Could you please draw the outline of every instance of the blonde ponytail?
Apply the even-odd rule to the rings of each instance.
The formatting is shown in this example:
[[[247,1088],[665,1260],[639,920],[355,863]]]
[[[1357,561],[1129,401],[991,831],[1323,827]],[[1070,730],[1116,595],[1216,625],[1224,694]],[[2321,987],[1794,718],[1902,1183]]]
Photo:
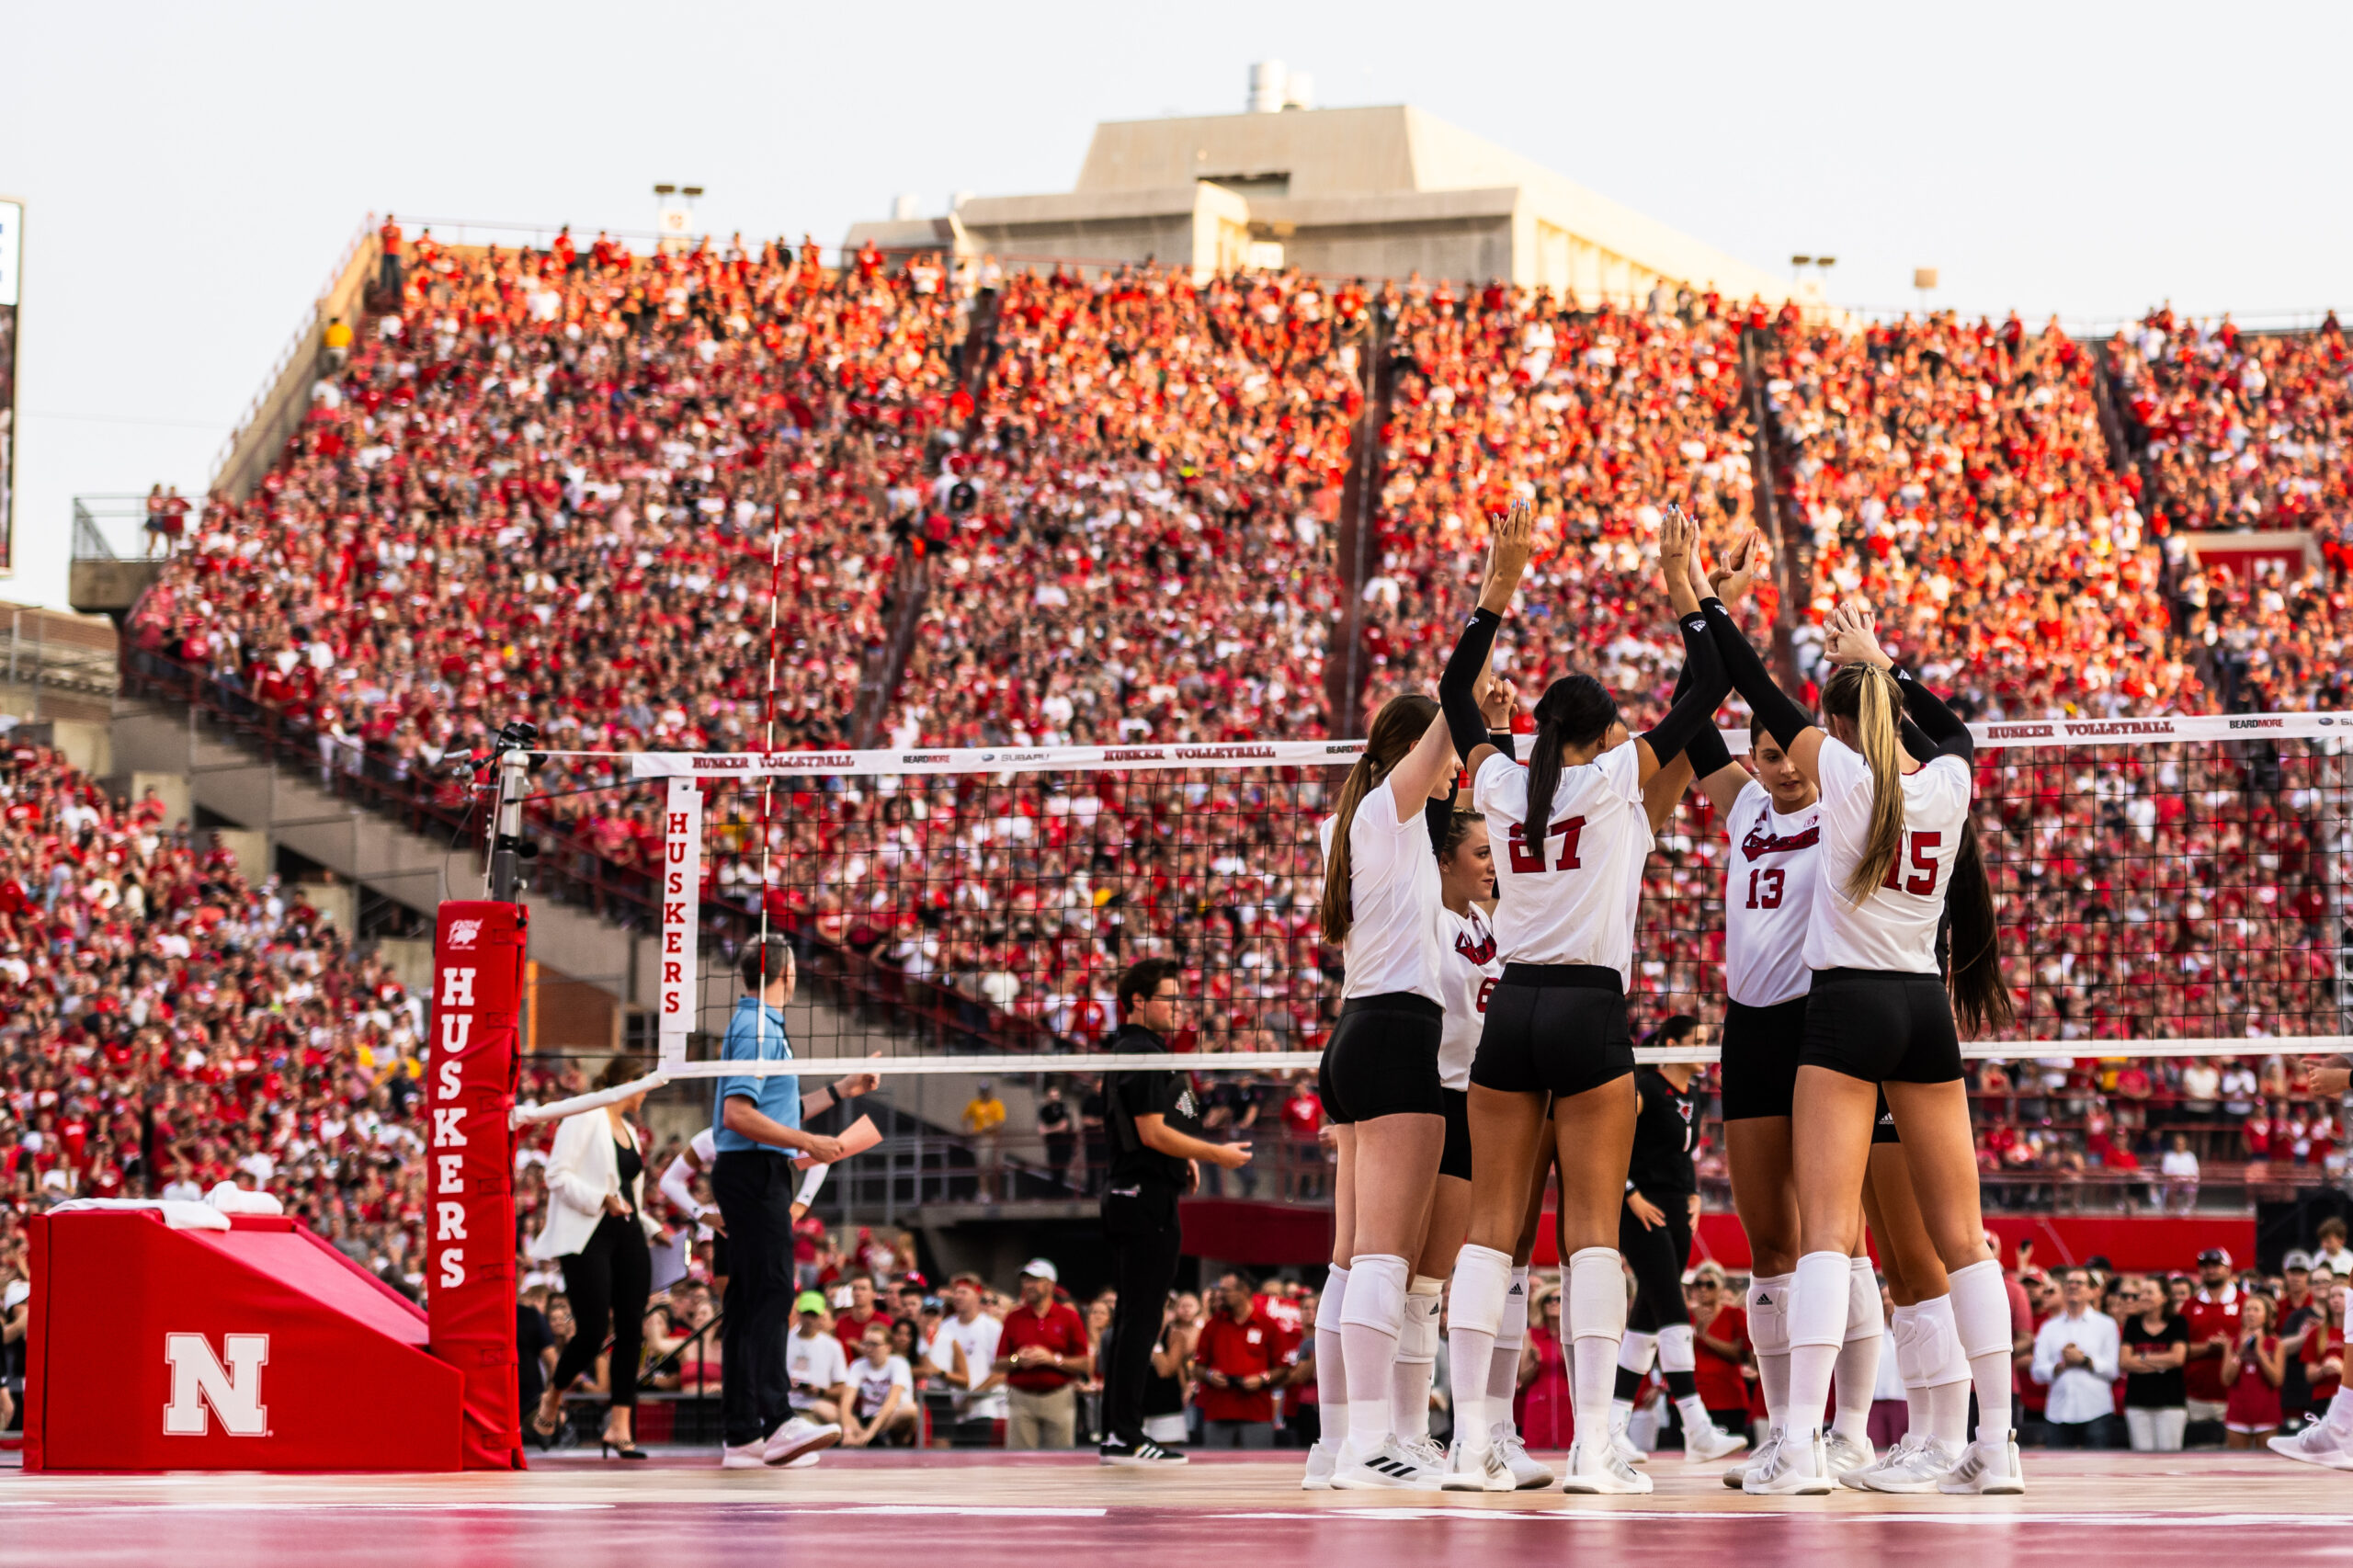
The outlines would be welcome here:
[[[1325,859],[1324,885],[1319,909],[1319,926],[1324,941],[1336,947],[1345,943],[1352,922],[1350,837],[1355,816],[1362,801],[1413,749],[1431,722],[1439,722],[1438,702],[1425,696],[1403,695],[1390,699],[1376,714],[1365,748],[1344,781],[1336,811],[1331,845]]]
[[[1842,890],[1850,903],[1859,905],[1888,880],[1902,854],[1906,818],[1897,718],[1902,697],[1892,676],[1870,665],[1849,665],[1832,679],[1834,686],[1852,674],[1855,677],[1857,745],[1870,773],[1873,789],[1872,809],[1863,852]]]

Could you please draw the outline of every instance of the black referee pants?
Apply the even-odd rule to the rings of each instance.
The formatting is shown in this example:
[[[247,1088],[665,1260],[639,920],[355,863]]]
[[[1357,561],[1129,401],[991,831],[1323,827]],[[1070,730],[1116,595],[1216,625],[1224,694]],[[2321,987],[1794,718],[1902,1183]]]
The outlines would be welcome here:
[[[1103,1440],[1132,1443],[1142,1440],[1145,1388],[1151,1377],[1151,1354],[1161,1331],[1165,1303],[1175,1278],[1182,1243],[1175,1191],[1148,1186],[1122,1186],[1107,1192],[1101,1204],[1104,1233],[1109,1246],[1117,1301],[1105,1354]]]
[[[1637,1281],[1637,1293],[1629,1312],[1628,1330],[1654,1335],[1664,1326],[1689,1322],[1680,1279],[1687,1266],[1692,1239],[1684,1195],[1668,1193],[1658,1205],[1665,1212],[1665,1221],[1656,1227],[1646,1227],[1629,1207],[1621,1208],[1620,1249]]]
[[[785,1351],[793,1290],[793,1244],[790,1206],[798,1180],[790,1160],[763,1150],[719,1152],[710,1170],[710,1187],[726,1224],[730,1264],[722,1330],[722,1426],[725,1443],[743,1446],[770,1435],[790,1414]]]

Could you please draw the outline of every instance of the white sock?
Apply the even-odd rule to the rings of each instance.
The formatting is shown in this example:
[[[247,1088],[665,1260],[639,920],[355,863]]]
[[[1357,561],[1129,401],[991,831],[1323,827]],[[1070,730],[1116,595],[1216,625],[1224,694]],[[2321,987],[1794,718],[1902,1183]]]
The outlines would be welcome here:
[[[1759,1365],[1759,1387],[1770,1426],[1777,1430],[1786,1426],[1790,1382],[1789,1297],[1795,1279],[1794,1273],[1752,1278],[1746,1299],[1750,1339]]]
[[[2340,1386],[2326,1410],[2325,1423],[2328,1429],[2345,1439],[2353,1439],[2353,1386]]]
[[[1675,1404],[1682,1418],[1687,1438],[1692,1434],[1714,1428],[1713,1419],[1699,1395],[1695,1394],[1677,1399]]]
[[[1319,1299],[1314,1328],[1314,1350],[1318,1397],[1319,1441],[1335,1450],[1347,1433],[1347,1389],[1340,1326],[1348,1276],[1347,1268],[1336,1265],[1328,1270],[1326,1283]]]
[[[1349,1286],[1342,1323],[1343,1355],[1349,1387],[1347,1446],[1359,1459],[1377,1451],[1392,1432],[1392,1374],[1404,1313],[1409,1266],[1401,1256],[1358,1254],[1351,1259]]]
[[[1518,1267],[1512,1269],[1509,1286],[1490,1362],[1484,1415],[1491,1426],[1499,1425],[1516,1435],[1514,1403],[1518,1389],[1518,1369],[1528,1325],[1527,1312],[1529,1267]],[[1461,1411],[1461,1390],[1457,1388],[1457,1426],[1460,1430],[1465,1426]]]
[[[1524,1282],[1516,1295],[1510,1254],[1468,1243],[1459,1252],[1452,1278],[1447,1335],[1450,1368],[1466,1369],[1454,1376],[1454,1436],[1467,1453],[1481,1452],[1487,1444],[1496,1402],[1492,1398],[1492,1378],[1483,1381],[1470,1370],[1498,1363],[1505,1331],[1524,1335],[1526,1323]],[[1507,1394],[1500,1403],[1503,1419],[1509,1419],[1510,1401]],[[1515,1381],[1518,1353],[1516,1337],[1513,1357]]]
[[[1833,1377],[1847,1319],[1850,1271],[1847,1254],[1825,1251],[1803,1255],[1799,1261],[1790,1303],[1790,1385],[1786,1429],[1795,1435],[1819,1431],[1828,1404]]]
[[[1614,1247],[1582,1248],[1571,1256],[1567,1272],[1572,1383],[1574,1419],[1580,1433],[1606,1432],[1627,1307],[1622,1258]]]
[[[1836,1413],[1833,1430],[1860,1448],[1870,1449],[1869,1421],[1883,1341],[1883,1318],[1878,1284],[1870,1261],[1866,1257],[1850,1258],[1849,1290],[1846,1330],[1836,1365]]]
[[[1895,1359],[1899,1378],[1904,1389],[1907,1410],[1907,1434],[1916,1431],[1925,1434],[1927,1430],[1927,1386],[1920,1377],[1915,1306],[1899,1305],[1893,1310],[1888,1325],[1888,1336]]]
[[[1395,1364],[1392,1389],[1392,1418],[1400,1439],[1428,1437],[1430,1427],[1430,1399],[1439,1333],[1443,1280],[1416,1275],[1409,1287]]]
[[[2006,1442],[2011,1429],[2012,1381],[2014,1371],[2010,1305],[1999,1262],[1988,1259],[1949,1273],[1951,1308],[1961,1350],[1968,1359],[1979,1411],[1978,1439],[1983,1442]]]

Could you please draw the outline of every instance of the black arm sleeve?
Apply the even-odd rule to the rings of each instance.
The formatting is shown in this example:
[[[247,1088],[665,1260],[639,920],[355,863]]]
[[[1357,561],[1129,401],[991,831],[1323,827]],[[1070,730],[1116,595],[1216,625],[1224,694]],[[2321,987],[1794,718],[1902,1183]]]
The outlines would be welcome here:
[[[1748,639],[1733,621],[1722,600],[1711,597],[1701,603],[1732,687],[1739,691],[1779,745],[1787,749],[1813,721],[1779,688]]]
[[[1973,762],[1974,741],[1965,722],[1910,672],[1899,666],[1892,670],[1903,695],[1906,714],[1932,744],[1933,755],[1955,756],[1965,762]]]
[[[1899,716],[1898,726],[1900,742],[1907,753],[1915,760],[1924,764],[1935,758],[1938,754],[1937,747],[1907,714]]]
[[[1715,772],[1732,765],[1733,758],[1717,727],[1711,722],[1703,725],[1686,745],[1685,754],[1691,762],[1694,780],[1704,780]]]
[[[1477,703],[1476,685],[1479,673],[1486,664],[1502,617],[1483,608],[1474,609],[1443,672],[1439,685],[1440,704],[1457,756],[1467,760],[1477,746],[1488,744],[1488,727]]]
[[[1487,741],[1506,757],[1516,761],[1516,737],[1510,729],[1488,731]]]
[[[1681,754],[1699,730],[1711,724],[1713,713],[1730,688],[1720,653],[1703,615],[1694,614],[1677,618],[1686,646],[1688,681],[1664,718],[1643,736],[1661,767]]]

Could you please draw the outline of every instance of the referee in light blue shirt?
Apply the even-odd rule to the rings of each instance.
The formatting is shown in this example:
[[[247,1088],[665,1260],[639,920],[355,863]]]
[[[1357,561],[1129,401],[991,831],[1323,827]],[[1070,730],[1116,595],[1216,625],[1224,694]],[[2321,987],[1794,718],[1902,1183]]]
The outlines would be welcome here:
[[[790,1208],[798,1179],[791,1154],[801,1150],[826,1163],[840,1157],[837,1140],[801,1131],[801,1086],[796,1074],[744,1074],[717,1079],[713,1119],[715,1150],[710,1180],[727,1229],[730,1266],[722,1337],[723,1468],[782,1464],[838,1440],[839,1429],[793,1418],[785,1354],[793,1282],[793,1243]],[[794,993],[795,969],[791,949],[782,937],[770,937],[746,948],[741,965],[747,994],[738,1000],[720,1053],[728,1062],[785,1062],[792,1059],[782,1010]]]

